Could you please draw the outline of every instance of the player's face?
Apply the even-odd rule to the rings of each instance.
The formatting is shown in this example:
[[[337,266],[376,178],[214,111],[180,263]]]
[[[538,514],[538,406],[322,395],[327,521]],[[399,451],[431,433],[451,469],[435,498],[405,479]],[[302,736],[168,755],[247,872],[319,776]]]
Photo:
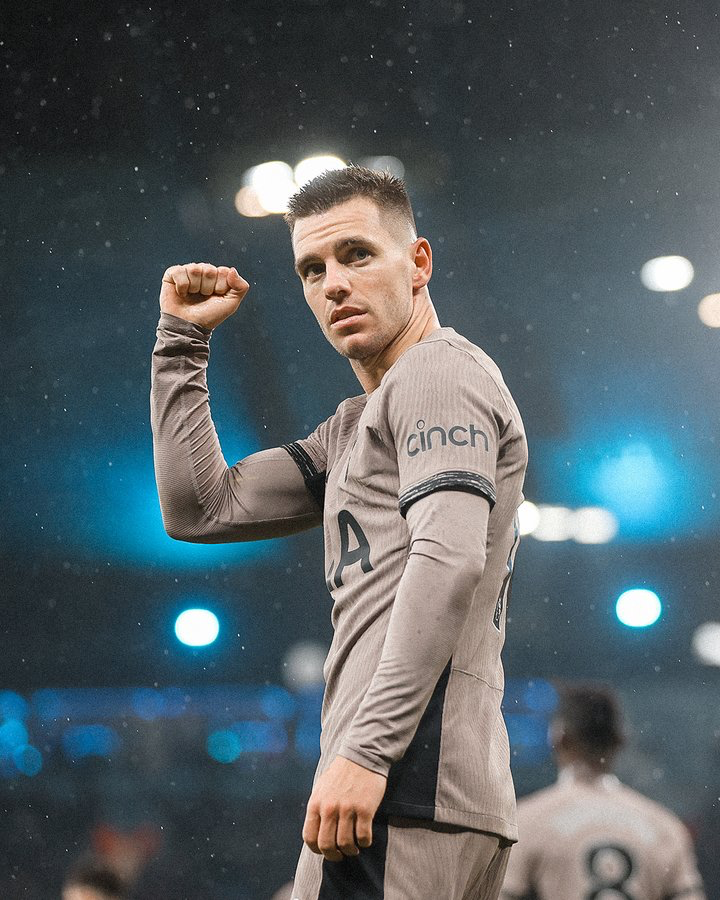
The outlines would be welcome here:
[[[361,360],[379,356],[407,326],[413,315],[414,242],[410,228],[393,216],[384,215],[374,202],[365,198],[354,198],[323,213],[299,219],[294,226],[293,245],[297,271],[302,281],[306,300],[328,340],[338,352],[350,359]]]

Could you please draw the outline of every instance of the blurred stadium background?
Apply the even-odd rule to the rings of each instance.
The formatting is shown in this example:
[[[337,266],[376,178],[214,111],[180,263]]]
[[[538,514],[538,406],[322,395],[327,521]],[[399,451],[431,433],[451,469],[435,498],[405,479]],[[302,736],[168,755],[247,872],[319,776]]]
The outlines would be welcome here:
[[[214,414],[228,463],[254,450],[303,436],[358,387],[348,366],[326,346],[301,297],[280,212],[288,191],[322,155],[404,172],[421,228],[436,252],[432,294],[442,321],[479,343],[499,364],[525,418],[531,457],[505,655],[508,687],[505,704],[518,794],[543,786],[554,776],[545,737],[557,678],[604,678],[619,689],[631,724],[631,743],[621,760],[620,777],[681,814],[695,834],[710,897],[720,897],[720,624],[719,593],[720,267],[720,23],[714,3],[545,3],[251,1],[240,4],[99,4],[71,13],[51,3],[13,4],[3,12],[0,176],[4,410],[0,633],[0,896],[57,897],[63,872],[91,844],[135,839],[150,848],[137,896],[263,900],[292,875],[318,743],[321,663],[331,633],[318,532],[276,543],[211,547],[175,544],[163,532],[154,485],[148,412],[149,370],[160,278],[167,265],[193,259],[235,265],[254,286],[241,312],[213,336],[210,381]]]

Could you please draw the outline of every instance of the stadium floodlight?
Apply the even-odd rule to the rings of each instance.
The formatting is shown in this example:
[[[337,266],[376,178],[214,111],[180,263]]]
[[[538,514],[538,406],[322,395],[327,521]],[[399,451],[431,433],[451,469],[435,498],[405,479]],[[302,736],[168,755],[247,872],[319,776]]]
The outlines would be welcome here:
[[[246,217],[263,217],[269,215],[268,211],[261,204],[256,191],[254,187],[247,185],[239,189],[235,196],[235,207],[238,213]]]
[[[175,624],[175,633],[179,641],[186,645],[194,647],[207,646],[215,641],[219,633],[219,622],[216,616],[210,610],[198,608],[184,610],[177,618]]]
[[[711,328],[720,328],[720,293],[712,293],[704,297],[700,302],[698,306],[698,315],[703,324]]]
[[[616,604],[616,615],[620,622],[628,627],[637,628],[647,627],[654,624],[659,619],[662,609],[662,605],[659,597],[654,591],[642,588],[635,588],[624,591],[618,598]]]
[[[652,291],[665,292],[679,291],[687,287],[692,281],[694,277],[694,270],[692,264],[687,258],[676,255],[653,258],[646,262],[641,269],[640,278],[645,287]]]
[[[290,197],[297,189],[293,176],[293,171],[287,163],[277,160],[263,163],[253,167],[247,171],[243,177],[243,186],[251,188],[259,206],[268,214],[280,214],[287,211],[287,203]]]
[[[327,171],[341,169],[346,167],[346,163],[338,157],[333,155],[320,155],[302,159],[295,167],[294,172],[294,180],[299,188],[317,176]]]
[[[532,533],[534,538],[541,541],[558,542],[570,540],[573,534],[573,511],[565,506],[543,505],[539,507],[539,519],[535,528]]]
[[[572,523],[573,533],[573,538],[577,543],[586,544],[600,544],[610,542],[616,535],[618,531],[618,521],[614,514],[610,511],[601,507],[584,507],[574,511]]]
[[[700,625],[695,631],[692,640],[692,647],[696,658],[701,662],[707,665],[720,666],[720,622],[710,621]]]
[[[372,170],[382,172],[387,172],[396,177],[403,178],[405,173],[405,167],[401,160],[393,156],[386,155],[382,156],[368,157],[360,160],[360,164]]]
[[[521,536],[532,534],[539,524],[540,518],[540,512],[537,505],[528,500],[524,500],[518,509],[519,531]]]

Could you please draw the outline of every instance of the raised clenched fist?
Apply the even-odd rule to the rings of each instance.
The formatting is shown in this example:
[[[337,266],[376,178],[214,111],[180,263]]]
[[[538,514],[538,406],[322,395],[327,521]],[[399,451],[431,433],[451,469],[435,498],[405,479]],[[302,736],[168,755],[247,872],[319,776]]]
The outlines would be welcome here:
[[[205,263],[191,263],[169,267],[163,275],[160,297],[160,306],[162,311],[210,329],[214,328],[236,311],[248,291],[250,286],[238,273],[234,267],[216,266]]]

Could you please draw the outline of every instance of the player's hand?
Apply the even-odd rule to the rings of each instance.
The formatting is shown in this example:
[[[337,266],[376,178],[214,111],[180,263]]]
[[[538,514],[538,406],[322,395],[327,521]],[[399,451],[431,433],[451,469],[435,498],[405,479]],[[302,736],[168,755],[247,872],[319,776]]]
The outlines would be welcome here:
[[[387,778],[338,755],[331,765],[317,780],[308,803],[303,832],[303,840],[314,853],[322,854],[327,860],[340,861],[345,857],[358,855],[361,848],[369,847],[372,842],[372,821],[386,790]]]
[[[162,311],[210,329],[214,328],[236,311],[249,289],[249,284],[238,274],[237,269],[203,263],[191,263],[169,267],[164,273],[160,295],[160,306]]]

